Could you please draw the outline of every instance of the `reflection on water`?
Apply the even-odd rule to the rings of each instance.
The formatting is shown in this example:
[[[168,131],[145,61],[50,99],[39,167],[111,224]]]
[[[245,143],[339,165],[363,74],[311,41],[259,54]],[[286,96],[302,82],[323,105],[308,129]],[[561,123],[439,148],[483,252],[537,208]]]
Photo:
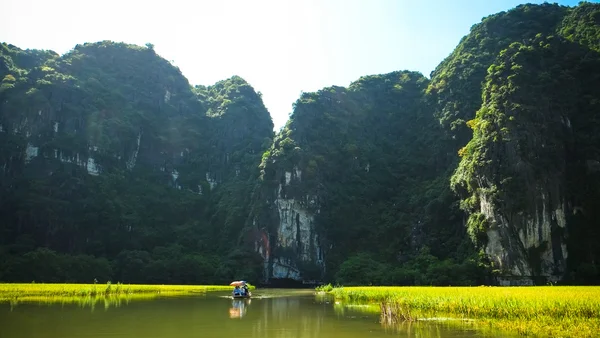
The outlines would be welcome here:
[[[81,308],[90,308],[92,312],[98,307],[102,307],[105,311],[111,307],[119,307],[128,304],[132,301],[152,300],[161,296],[157,294],[134,294],[126,295],[122,294],[120,295],[114,295],[78,296],[29,296],[12,299],[9,302],[11,310],[18,306],[23,304],[54,305],[76,305]]]
[[[361,313],[359,314],[380,315],[380,306],[377,304],[345,304],[338,302],[334,302],[334,309],[337,314],[342,316],[349,312],[352,314]]]
[[[316,297],[311,290],[255,290],[252,299],[231,299],[229,292],[215,293],[199,296],[157,298],[151,301],[115,300],[100,311],[96,304],[96,311],[90,311],[93,305],[81,307],[78,303],[39,304],[23,303],[11,308],[10,304],[0,304],[0,337],[70,338],[79,337],[93,338],[118,337],[187,338],[212,337],[301,338],[374,337],[418,337],[429,338],[477,336],[472,332],[454,329],[439,323],[410,323],[389,327],[381,324],[378,312],[371,307],[337,303],[326,297]]]
[[[321,336],[329,331],[327,328],[323,329],[323,322],[326,316],[324,308],[307,297],[279,297],[272,298],[270,302],[263,302],[255,311],[259,311],[257,320],[253,323],[251,337],[275,337],[279,338],[290,337],[317,337]]]
[[[230,318],[234,319],[237,318],[242,318],[245,314],[247,310],[246,305],[251,303],[251,299],[233,299],[232,302],[232,306],[229,310],[229,314]]]
[[[466,322],[457,321],[447,322],[408,321],[394,324],[388,324],[382,321],[382,325],[385,331],[390,332],[397,332],[402,333],[408,337],[438,338],[457,337],[482,337],[480,332],[476,331],[474,327]],[[486,335],[490,337],[497,337],[492,335]],[[508,337],[504,335],[505,336],[496,336],[499,337]]]
[[[334,300],[322,295],[316,295],[316,299],[321,302],[331,301],[336,315],[352,317],[359,315],[370,316],[377,315],[382,328],[386,332],[398,334],[408,337],[437,338],[440,337],[479,337],[484,336],[491,337],[502,336],[488,328],[478,328],[476,322],[470,319],[466,319],[441,317],[411,321],[405,321],[394,323],[381,316],[381,306],[377,303],[362,302],[352,303],[346,303]]]

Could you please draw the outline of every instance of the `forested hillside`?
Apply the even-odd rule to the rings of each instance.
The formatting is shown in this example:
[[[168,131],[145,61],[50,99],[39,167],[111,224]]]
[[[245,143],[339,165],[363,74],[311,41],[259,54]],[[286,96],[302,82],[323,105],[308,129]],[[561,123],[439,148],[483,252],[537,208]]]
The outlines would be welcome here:
[[[0,279],[8,281],[107,281],[178,283],[206,283],[235,278],[234,271],[256,280],[258,262],[252,253],[236,248],[247,213],[248,199],[256,179],[262,154],[274,136],[271,119],[261,100],[252,87],[239,77],[233,77],[209,87],[192,87],[179,71],[150,48],[107,42],[79,45],[62,57],[50,52],[24,51],[7,44],[1,45],[0,140],[0,212],[2,220]],[[243,259],[247,264],[236,264]]]
[[[151,44],[143,47],[110,42],[86,43],[61,56],[49,51],[25,50],[3,43],[0,55],[0,281],[103,281],[179,283],[219,283],[238,278],[266,282],[273,279],[312,280],[349,284],[460,285],[491,283],[600,283],[600,224],[600,106],[600,4],[582,3],[576,7],[528,4],[483,18],[428,77],[404,69],[387,74],[363,76],[346,87],[335,86],[300,95],[288,122],[277,134],[260,97],[248,83],[236,76],[207,87],[191,86],[179,70],[154,52]]]

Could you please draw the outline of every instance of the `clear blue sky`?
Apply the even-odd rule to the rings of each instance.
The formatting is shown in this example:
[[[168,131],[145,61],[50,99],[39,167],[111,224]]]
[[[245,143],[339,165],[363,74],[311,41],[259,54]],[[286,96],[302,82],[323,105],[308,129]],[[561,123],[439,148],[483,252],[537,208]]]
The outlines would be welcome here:
[[[215,0],[211,1],[191,0],[148,1],[114,0],[93,1],[75,0],[2,0],[2,19],[0,23],[0,41],[11,43],[21,48],[50,49],[63,54],[79,43],[107,40],[137,44],[153,43],[157,53],[176,64],[192,84],[209,85],[233,75],[243,76],[257,91],[263,92],[263,99],[272,117],[277,131],[286,121],[300,92],[314,91],[330,85],[346,86],[361,76],[405,69],[419,71],[427,76],[454,48],[471,27],[487,15],[512,8],[521,3],[541,3],[545,1],[493,0],[287,0],[258,1],[248,0]],[[560,0],[559,4],[575,6],[579,0]]]

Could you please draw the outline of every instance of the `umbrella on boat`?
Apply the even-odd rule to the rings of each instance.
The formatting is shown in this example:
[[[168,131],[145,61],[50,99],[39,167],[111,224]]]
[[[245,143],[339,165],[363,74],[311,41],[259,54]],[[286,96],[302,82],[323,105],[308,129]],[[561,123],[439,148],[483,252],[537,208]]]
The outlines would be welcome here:
[[[235,282],[231,282],[230,285],[231,286],[242,286],[246,284],[246,281],[233,281]]]

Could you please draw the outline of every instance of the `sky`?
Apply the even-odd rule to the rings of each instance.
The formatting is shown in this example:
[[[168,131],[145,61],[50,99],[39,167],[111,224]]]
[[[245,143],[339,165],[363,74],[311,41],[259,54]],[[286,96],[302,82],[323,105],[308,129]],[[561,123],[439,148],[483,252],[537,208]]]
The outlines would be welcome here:
[[[241,76],[262,94],[263,100],[273,119],[275,130],[279,130],[288,119],[293,104],[303,92],[312,92],[331,85],[346,86],[362,76],[408,69],[420,72],[427,76],[455,47],[472,26],[486,16],[513,8],[522,3],[544,3],[532,0],[280,0],[148,0],[144,1],[132,0],[0,0],[2,11],[0,23],[0,42],[7,42],[23,49],[49,49],[63,55],[77,44],[107,40],[141,45],[152,43],[156,52],[179,67],[191,84],[210,85],[234,75]],[[561,5],[576,6],[580,0],[556,0]]]

